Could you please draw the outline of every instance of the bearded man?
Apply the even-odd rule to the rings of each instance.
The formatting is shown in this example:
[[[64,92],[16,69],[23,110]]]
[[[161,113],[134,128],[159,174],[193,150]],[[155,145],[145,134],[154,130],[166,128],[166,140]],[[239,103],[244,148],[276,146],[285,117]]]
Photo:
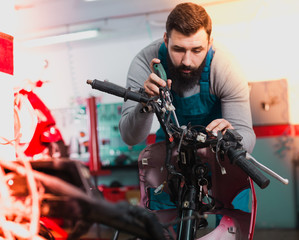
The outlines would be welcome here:
[[[252,126],[252,121],[249,100],[249,91],[247,82],[240,70],[234,63],[226,52],[213,44],[211,19],[204,8],[194,3],[183,3],[176,6],[168,16],[166,24],[166,31],[163,38],[155,41],[140,51],[133,60],[128,71],[127,86],[136,91],[143,87],[150,97],[159,95],[159,87],[168,85],[171,91],[178,121],[180,125],[204,125],[208,131],[219,132],[228,129],[234,129],[243,137],[242,142],[243,146],[250,154],[254,147],[256,139]],[[122,114],[119,127],[123,140],[129,145],[135,145],[145,140],[150,133],[154,116],[153,112],[141,112],[142,104],[128,100],[123,103]],[[155,73],[153,67],[154,63],[161,63],[166,71],[168,79],[167,83]],[[245,209],[248,204],[248,192],[242,197],[246,201],[241,200],[240,209]],[[164,134],[161,128],[156,132],[156,141],[164,141]]]

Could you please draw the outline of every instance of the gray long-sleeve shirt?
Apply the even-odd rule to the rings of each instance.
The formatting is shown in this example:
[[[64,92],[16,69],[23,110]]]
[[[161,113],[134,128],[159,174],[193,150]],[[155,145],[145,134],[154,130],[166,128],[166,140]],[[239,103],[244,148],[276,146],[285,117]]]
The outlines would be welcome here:
[[[210,93],[217,96],[221,101],[222,117],[231,123],[238,133],[243,136],[243,146],[250,154],[254,147],[256,139],[252,126],[252,121],[249,100],[249,93],[247,81],[240,70],[229,55],[224,51],[214,46],[215,53],[211,63],[210,82]],[[122,114],[119,124],[120,133],[124,141],[129,145],[135,145],[145,140],[150,132],[154,116],[154,113],[140,113],[142,104],[129,100],[123,103]],[[152,43],[143,49],[136,55],[131,64],[128,73],[126,86],[136,91],[141,88],[151,72],[150,63],[153,58],[157,58],[159,49],[163,41],[160,39]],[[185,97],[193,95],[201,90],[197,84],[192,90],[185,93]]]

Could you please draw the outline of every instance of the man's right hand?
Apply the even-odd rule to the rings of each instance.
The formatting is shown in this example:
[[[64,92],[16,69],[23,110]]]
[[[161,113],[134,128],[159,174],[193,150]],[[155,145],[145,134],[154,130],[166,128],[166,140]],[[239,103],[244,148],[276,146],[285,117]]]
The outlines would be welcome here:
[[[155,58],[151,61],[150,65],[152,73],[150,74],[148,78],[144,83],[144,88],[146,93],[151,97],[159,95],[159,87],[165,87],[167,83],[156,74],[154,73],[154,69],[153,65],[157,63],[160,63],[160,60],[156,58]],[[171,86],[171,80],[169,79],[168,78],[167,82],[169,89]]]

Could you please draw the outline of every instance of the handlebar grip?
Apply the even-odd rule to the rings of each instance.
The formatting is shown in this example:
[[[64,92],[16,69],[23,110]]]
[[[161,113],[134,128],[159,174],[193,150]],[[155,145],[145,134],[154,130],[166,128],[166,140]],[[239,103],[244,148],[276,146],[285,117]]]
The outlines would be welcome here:
[[[246,158],[246,151],[242,149],[238,150],[231,148],[230,148],[227,153],[230,160],[235,164],[241,168],[252,180],[262,189],[266,188],[269,184],[270,180],[263,175],[255,165]]]
[[[149,101],[149,97],[146,96],[141,93],[137,92],[134,92],[130,90],[115,84],[107,81],[102,81],[98,80],[94,79],[96,80],[87,80],[87,84],[89,84],[91,85],[93,89],[97,89],[97,90],[111,94],[119,97],[124,98],[125,102],[128,99],[138,102],[141,102],[146,103]]]

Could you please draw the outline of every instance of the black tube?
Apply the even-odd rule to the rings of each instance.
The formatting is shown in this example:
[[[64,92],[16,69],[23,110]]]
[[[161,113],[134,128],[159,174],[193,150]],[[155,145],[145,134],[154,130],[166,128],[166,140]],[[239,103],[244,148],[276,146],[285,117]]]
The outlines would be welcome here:
[[[181,222],[179,226],[178,234],[178,238],[177,239],[191,240],[195,239],[196,223],[196,219],[192,217],[195,211],[197,211],[195,206],[197,194],[198,194],[196,188],[193,186],[189,186],[187,191],[182,202],[184,204],[189,202],[188,206],[182,206],[182,212],[180,218],[181,218]],[[184,218],[188,218],[185,221]]]
[[[135,236],[145,239],[149,240],[153,239],[158,240],[166,240],[162,226],[158,220],[157,216],[152,212],[150,212],[143,208],[137,206],[133,206],[126,202],[121,202],[114,204],[108,202],[103,200],[100,200],[96,202],[89,202],[88,205],[90,208],[90,210],[86,217],[87,221],[94,223],[94,222],[103,224]]]
[[[79,207],[73,210],[79,211],[72,214],[78,214],[78,219],[79,219],[88,223],[100,223],[141,238],[151,240],[149,239],[165,240],[162,226],[153,212],[150,212],[143,208],[136,206],[132,206],[126,202],[120,202],[116,204],[108,202],[105,199],[92,197],[88,195],[81,189],[57,177],[53,176],[34,170],[32,170],[34,177],[38,180],[47,188],[51,190],[51,192],[68,197],[74,201],[79,203],[74,205]],[[27,175],[26,169],[22,166],[13,162],[2,161],[0,165],[23,176]]]
[[[262,189],[266,188],[269,184],[270,180],[263,175],[256,166],[251,163],[247,158],[246,160],[246,151],[242,149],[239,149],[229,148],[227,154],[232,163],[237,165]]]
[[[143,94],[138,92],[134,92],[130,90],[115,84],[107,81],[102,81],[98,80],[94,79],[96,80],[87,80],[87,84],[89,84],[91,85],[93,89],[97,89],[97,90],[111,94],[125,99],[123,100],[125,101],[128,99],[138,102],[146,103],[148,102],[150,98]]]

